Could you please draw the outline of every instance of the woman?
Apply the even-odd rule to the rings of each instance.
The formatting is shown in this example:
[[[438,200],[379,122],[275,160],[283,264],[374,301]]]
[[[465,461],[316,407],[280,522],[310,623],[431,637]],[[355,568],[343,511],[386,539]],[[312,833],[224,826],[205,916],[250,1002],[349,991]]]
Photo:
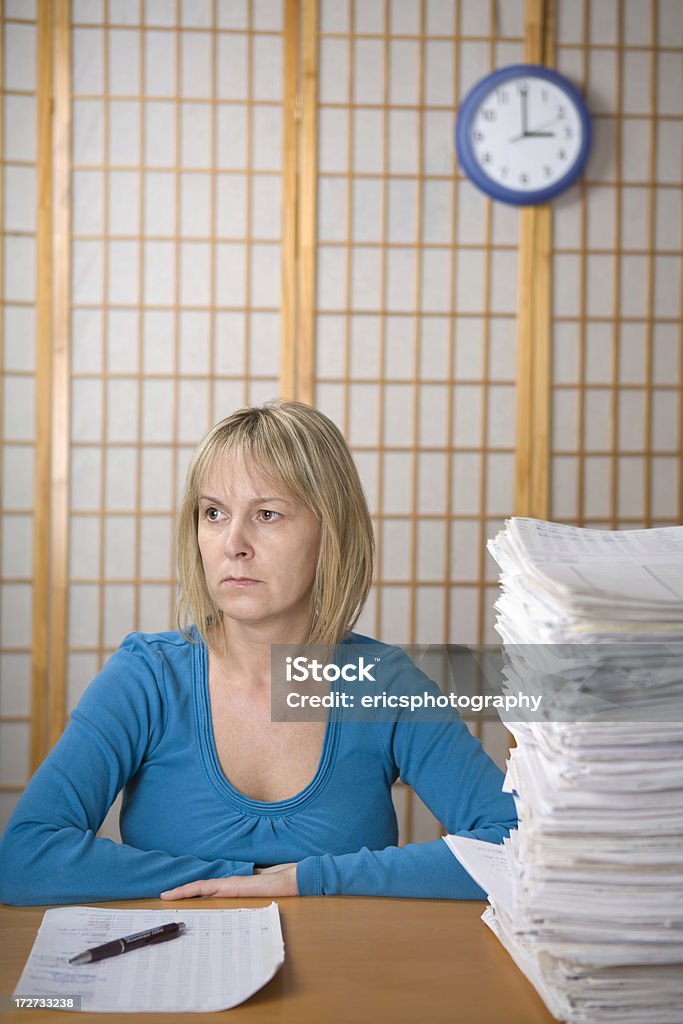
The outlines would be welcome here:
[[[419,723],[406,714],[364,723],[344,721],[344,713],[331,713],[327,722],[271,722],[271,646],[306,642],[336,645],[337,659],[361,645],[374,665],[378,689],[436,689],[400,650],[351,633],[372,582],[373,529],[357,471],[341,433],[325,415],[300,403],[272,403],[239,411],[214,427],[201,443],[190,466],[178,527],[179,588],[178,632],[128,636],[84,694],[59,742],[33,777],[11,817],[0,845],[0,899],[17,905],[157,897],[353,894],[482,899],[482,892],[440,840],[399,848],[390,788],[399,776],[413,787],[447,828],[498,843],[516,821],[512,799],[501,791],[501,774],[457,717]],[[120,844],[95,835],[119,790],[124,789]]]

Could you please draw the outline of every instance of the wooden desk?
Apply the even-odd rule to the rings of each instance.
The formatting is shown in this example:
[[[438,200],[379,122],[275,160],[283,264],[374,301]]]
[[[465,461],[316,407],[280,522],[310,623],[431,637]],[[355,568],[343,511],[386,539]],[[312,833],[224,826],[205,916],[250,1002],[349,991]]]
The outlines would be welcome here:
[[[415,1024],[551,1024],[554,1020],[538,996],[481,920],[482,903],[342,897],[317,898],[285,898],[278,900],[286,954],[284,966],[267,986],[241,1006],[226,1012],[232,1024],[355,1024],[359,1022]],[[11,995],[32,945],[45,908],[15,908],[0,906],[0,993]],[[129,1024],[137,1015],[18,1010],[3,1015],[3,1022],[18,1024],[33,1022],[100,1022],[114,1020]],[[268,900],[225,900],[201,900],[201,907],[267,906]],[[215,1014],[173,1014],[172,1024],[191,1024],[218,1019]],[[169,904],[154,899],[107,906],[169,909]],[[168,1015],[144,1014],[139,1018],[153,1022],[169,1021]]]

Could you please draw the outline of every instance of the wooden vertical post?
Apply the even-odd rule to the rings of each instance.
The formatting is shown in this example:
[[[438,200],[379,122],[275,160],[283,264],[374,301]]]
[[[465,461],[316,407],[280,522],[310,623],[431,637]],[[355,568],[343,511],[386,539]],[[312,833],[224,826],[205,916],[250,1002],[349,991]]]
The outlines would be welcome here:
[[[550,408],[550,376],[551,354],[550,319],[551,299],[551,207],[546,205],[522,208],[520,216],[518,286],[516,453],[514,514],[545,518],[549,516]],[[525,62],[550,66],[553,40],[553,0],[525,0]]]
[[[32,655],[31,660],[31,722],[29,760],[30,772],[34,771],[45,755],[47,718],[46,705],[48,656],[49,582],[51,366],[52,232],[52,12],[49,0],[39,0],[37,8],[36,145],[37,185],[36,208],[35,435],[33,550]]]
[[[312,403],[314,398],[315,290],[317,183],[317,118],[318,0],[285,0],[285,23],[283,79],[283,118],[282,279],[280,369],[280,397]]]
[[[318,0],[301,0],[301,105],[298,228],[299,267],[296,396],[299,400],[312,404],[314,399],[316,276],[317,192],[317,102],[318,80]]]
[[[285,0],[283,83],[282,227],[281,256],[281,325],[279,394],[282,399],[289,400],[295,398],[296,384],[297,298],[296,291],[297,263],[297,179],[298,129],[297,120],[299,115],[298,94],[299,8],[298,0]]]
[[[66,682],[68,542],[70,415],[70,306],[71,284],[70,231],[70,160],[71,126],[70,77],[71,71],[70,0],[54,0],[52,7],[54,11],[53,140],[53,238],[52,371],[50,507],[50,588],[48,742],[51,747],[60,736],[66,720]]]

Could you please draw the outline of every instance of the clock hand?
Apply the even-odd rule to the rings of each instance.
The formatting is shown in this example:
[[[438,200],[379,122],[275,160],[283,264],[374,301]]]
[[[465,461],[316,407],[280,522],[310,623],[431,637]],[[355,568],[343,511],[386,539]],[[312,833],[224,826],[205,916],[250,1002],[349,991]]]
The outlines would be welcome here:
[[[521,100],[520,112],[521,114],[521,132],[508,141],[512,143],[528,136],[528,90],[526,86],[522,86],[519,91]]]
[[[511,143],[516,142],[524,138],[555,137],[556,133],[545,131],[528,131],[517,135],[507,140]]]
[[[511,143],[516,142],[523,138],[532,137],[554,137],[556,133],[545,131],[545,129],[552,127],[561,119],[556,117],[543,123],[535,129],[531,131],[525,130],[521,133],[507,140]]]
[[[530,134],[536,134],[539,132],[554,126],[562,118],[556,117],[549,120],[536,127]]]

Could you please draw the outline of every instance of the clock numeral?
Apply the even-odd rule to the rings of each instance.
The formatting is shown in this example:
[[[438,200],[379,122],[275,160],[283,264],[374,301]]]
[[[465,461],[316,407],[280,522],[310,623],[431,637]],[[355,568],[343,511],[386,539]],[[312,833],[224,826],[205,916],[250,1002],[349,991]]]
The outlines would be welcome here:
[[[529,183],[530,179],[529,175],[525,172],[522,172],[519,176],[519,180],[522,185],[526,185]]]
[[[474,140],[479,142],[484,140],[485,137],[484,134],[481,130],[476,130],[473,132],[473,136]]]
[[[497,101],[502,104],[509,102],[509,94],[507,90],[499,89],[496,94],[497,98]]]
[[[502,166],[500,169],[500,175],[502,179],[506,178],[509,172],[509,168],[506,166]]]
[[[572,128],[568,125],[566,125],[563,130],[563,136],[568,139],[573,137],[573,132]]]
[[[558,105],[557,112],[557,118],[559,119],[563,119],[566,115],[566,108],[562,105]]]
[[[525,82],[521,82],[517,84],[517,90],[520,95],[526,95],[528,92],[528,84]]]
[[[482,154],[482,158],[481,159],[483,164],[490,164],[492,161],[492,155],[490,152],[486,152]]]
[[[562,160],[565,160],[567,155],[566,150],[562,149],[558,150],[558,158]]]
[[[482,116],[485,121],[490,122],[494,122],[497,118],[497,112],[492,109],[487,109],[482,111]]]
[[[552,176],[552,168],[548,165],[544,165],[542,171],[543,169],[543,175],[547,178],[553,177]]]

